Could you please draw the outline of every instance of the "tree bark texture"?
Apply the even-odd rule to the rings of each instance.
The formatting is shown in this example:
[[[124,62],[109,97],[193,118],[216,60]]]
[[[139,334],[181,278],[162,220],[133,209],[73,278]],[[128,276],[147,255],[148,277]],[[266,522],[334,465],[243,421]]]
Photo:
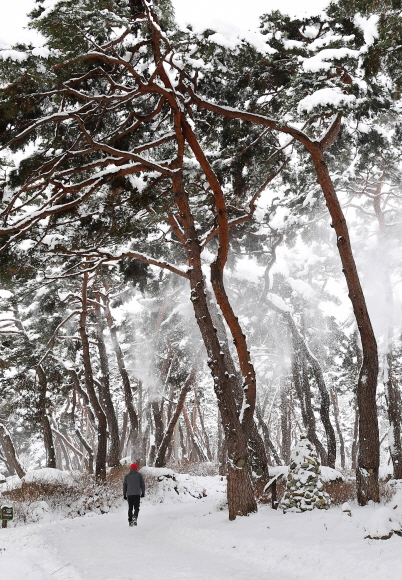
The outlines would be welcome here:
[[[94,457],[93,450],[92,448],[85,439],[79,430],[80,429],[75,429],[75,433],[77,437],[88,454],[88,472],[92,474],[93,473],[93,469]]]
[[[228,493],[229,519],[233,520],[239,515],[247,515],[258,510],[254,495],[248,469],[248,436],[244,432],[237,411],[235,399],[233,394],[236,382],[235,377],[229,375],[226,361],[213,324],[206,298],[206,287],[201,265],[201,248],[186,194],[181,189],[181,182],[176,187],[176,202],[178,206],[184,231],[185,246],[189,263],[189,276],[191,291],[191,298],[197,322],[207,351],[208,361],[214,381],[214,387],[220,411],[228,449]]]
[[[378,373],[378,351],[375,337],[352,251],[347,224],[322,153],[318,146],[310,147],[310,151],[317,175],[318,182],[321,186],[332,221],[332,226],[336,232],[337,244],[349,293],[361,340],[363,357],[362,366],[360,370],[357,387],[357,403],[359,411],[359,441],[358,464],[356,472],[357,496],[359,505],[366,505],[368,501],[379,502],[379,493],[378,474],[380,457],[379,450],[379,433],[376,400]]]
[[[212,319],[220,345],[226,361],[227,369],[228,374],[235,378],[234,387],[234,393],[237,410],[240,414],[243,403],[243,398],[242,379],[235,366],[229,347],[227,333],[221,316],[216,305],[207,291],[207,300]],[[254,424],[249,437],[249,449],[250,455],[249,459],[250,471],[253,478],[256,478],[265,485],[269,480],[268,465],[268,460],[263,441],[257,429]]]

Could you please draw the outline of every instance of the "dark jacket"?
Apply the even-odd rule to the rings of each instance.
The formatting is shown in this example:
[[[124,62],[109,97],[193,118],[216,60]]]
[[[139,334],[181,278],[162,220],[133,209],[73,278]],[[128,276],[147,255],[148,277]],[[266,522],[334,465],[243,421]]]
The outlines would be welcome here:
[[[143,477],[141,473],[134,469],[133,469],[125,476],[123,484],[123,493],[124,497],[134,495],[145,495],[145,485]]]

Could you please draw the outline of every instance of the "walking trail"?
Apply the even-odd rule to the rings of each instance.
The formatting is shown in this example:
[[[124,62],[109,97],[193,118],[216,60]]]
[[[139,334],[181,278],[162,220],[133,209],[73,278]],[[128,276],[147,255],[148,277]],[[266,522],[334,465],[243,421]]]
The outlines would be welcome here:
[[[91,515],[81,518],[27,525],[0,531],[0,577],[9,580],[194,580],[323,580],[355,580],[360,577],[369,580],[389,580],[402,577],[402,563],[400,557],[402,538],[395,536],[386,541],[364,540],[364,523],[375,508],[354,508],[351,519],[335,507],[326,512],[316,510],[310,513],[284,515],[263,505],[258,514],[231,522],[227,518],[227,512],[218,510],[216,498],[208,498],[180,504],[150,504],[146,498],[141,507],[138,527],[128,528],[125,501],[117,511],[103,515]]]

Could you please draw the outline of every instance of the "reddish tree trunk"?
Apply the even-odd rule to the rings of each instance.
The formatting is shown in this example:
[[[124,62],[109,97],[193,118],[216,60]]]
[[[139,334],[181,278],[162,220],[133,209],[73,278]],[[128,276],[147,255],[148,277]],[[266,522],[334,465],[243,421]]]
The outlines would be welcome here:
[[[379,503],[379,493],[378,474],[380,457],[379,452],[379,433],[376,400],[376,395],[378,375],[378,354],[377,345],[351,247],[348,229],[345,217],[341,208],[322,153],[319,147],[315,145],[309,149],[312,156],[318,179],[325,197],[326,203],[332,219],[332,226],[335,231],[337,239],[337,245],[354,313],[357,323],[361,341],[363,358],[357,385],[357,404],[359,411],[359,441],[358,464],[356,472],[357,492],[358,503],[365,506],[369,500]]]
[[[201,99],[189,87],[188,90],[195,104],[199,107],[229,118],[239,119],[264,126],[291,136],[302,144],[310,154],[317,176],[317,180],[321,187],[336,235],[338,250],[362,344],[363,358],[357,385],[357,403],[359,411],[359,445],[358,466],[356,471],[357,493],[359,505],[364,505],[370,500],[379,502],[378,472],[379,468],[379,435],[376,396],[378,373],[378,354],[377,345],[355,262],[351,246],[347,224],[324,158],[324,151],[335,141],[340,129],[341,115],[337,115],[336,119],[322,142],[313,141],[302,131],[261,115],[220,106]]]

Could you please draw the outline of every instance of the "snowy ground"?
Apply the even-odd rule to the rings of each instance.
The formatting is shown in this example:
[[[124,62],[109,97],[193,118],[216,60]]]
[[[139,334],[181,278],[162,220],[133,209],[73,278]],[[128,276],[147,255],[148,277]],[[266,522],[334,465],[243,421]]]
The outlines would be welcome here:
[[[9,580],[147,580],[250,580],[290,580],[299,579],[320,580],[393,579],[402,577],[402,562],[401,558],[402,538],[396,535],[385,541],[364,539],[364,526],[378,507],[359,508],[352,505],[352,517],[343,514],[341,508],[335,507],[326,512],[317,511],[299,514],[275,512],[268,506],[261,507],[258,514],[232,522],[228,521],[226,512],[218,509],[221,498],[220,492],[217,496],[179,503],[154,504],[147,499],[142,503],[138,528],[128,528],[125,502],[116,512],[102,515],[89,514],[85,517],[30,525],[0,530],[0,577]]]

